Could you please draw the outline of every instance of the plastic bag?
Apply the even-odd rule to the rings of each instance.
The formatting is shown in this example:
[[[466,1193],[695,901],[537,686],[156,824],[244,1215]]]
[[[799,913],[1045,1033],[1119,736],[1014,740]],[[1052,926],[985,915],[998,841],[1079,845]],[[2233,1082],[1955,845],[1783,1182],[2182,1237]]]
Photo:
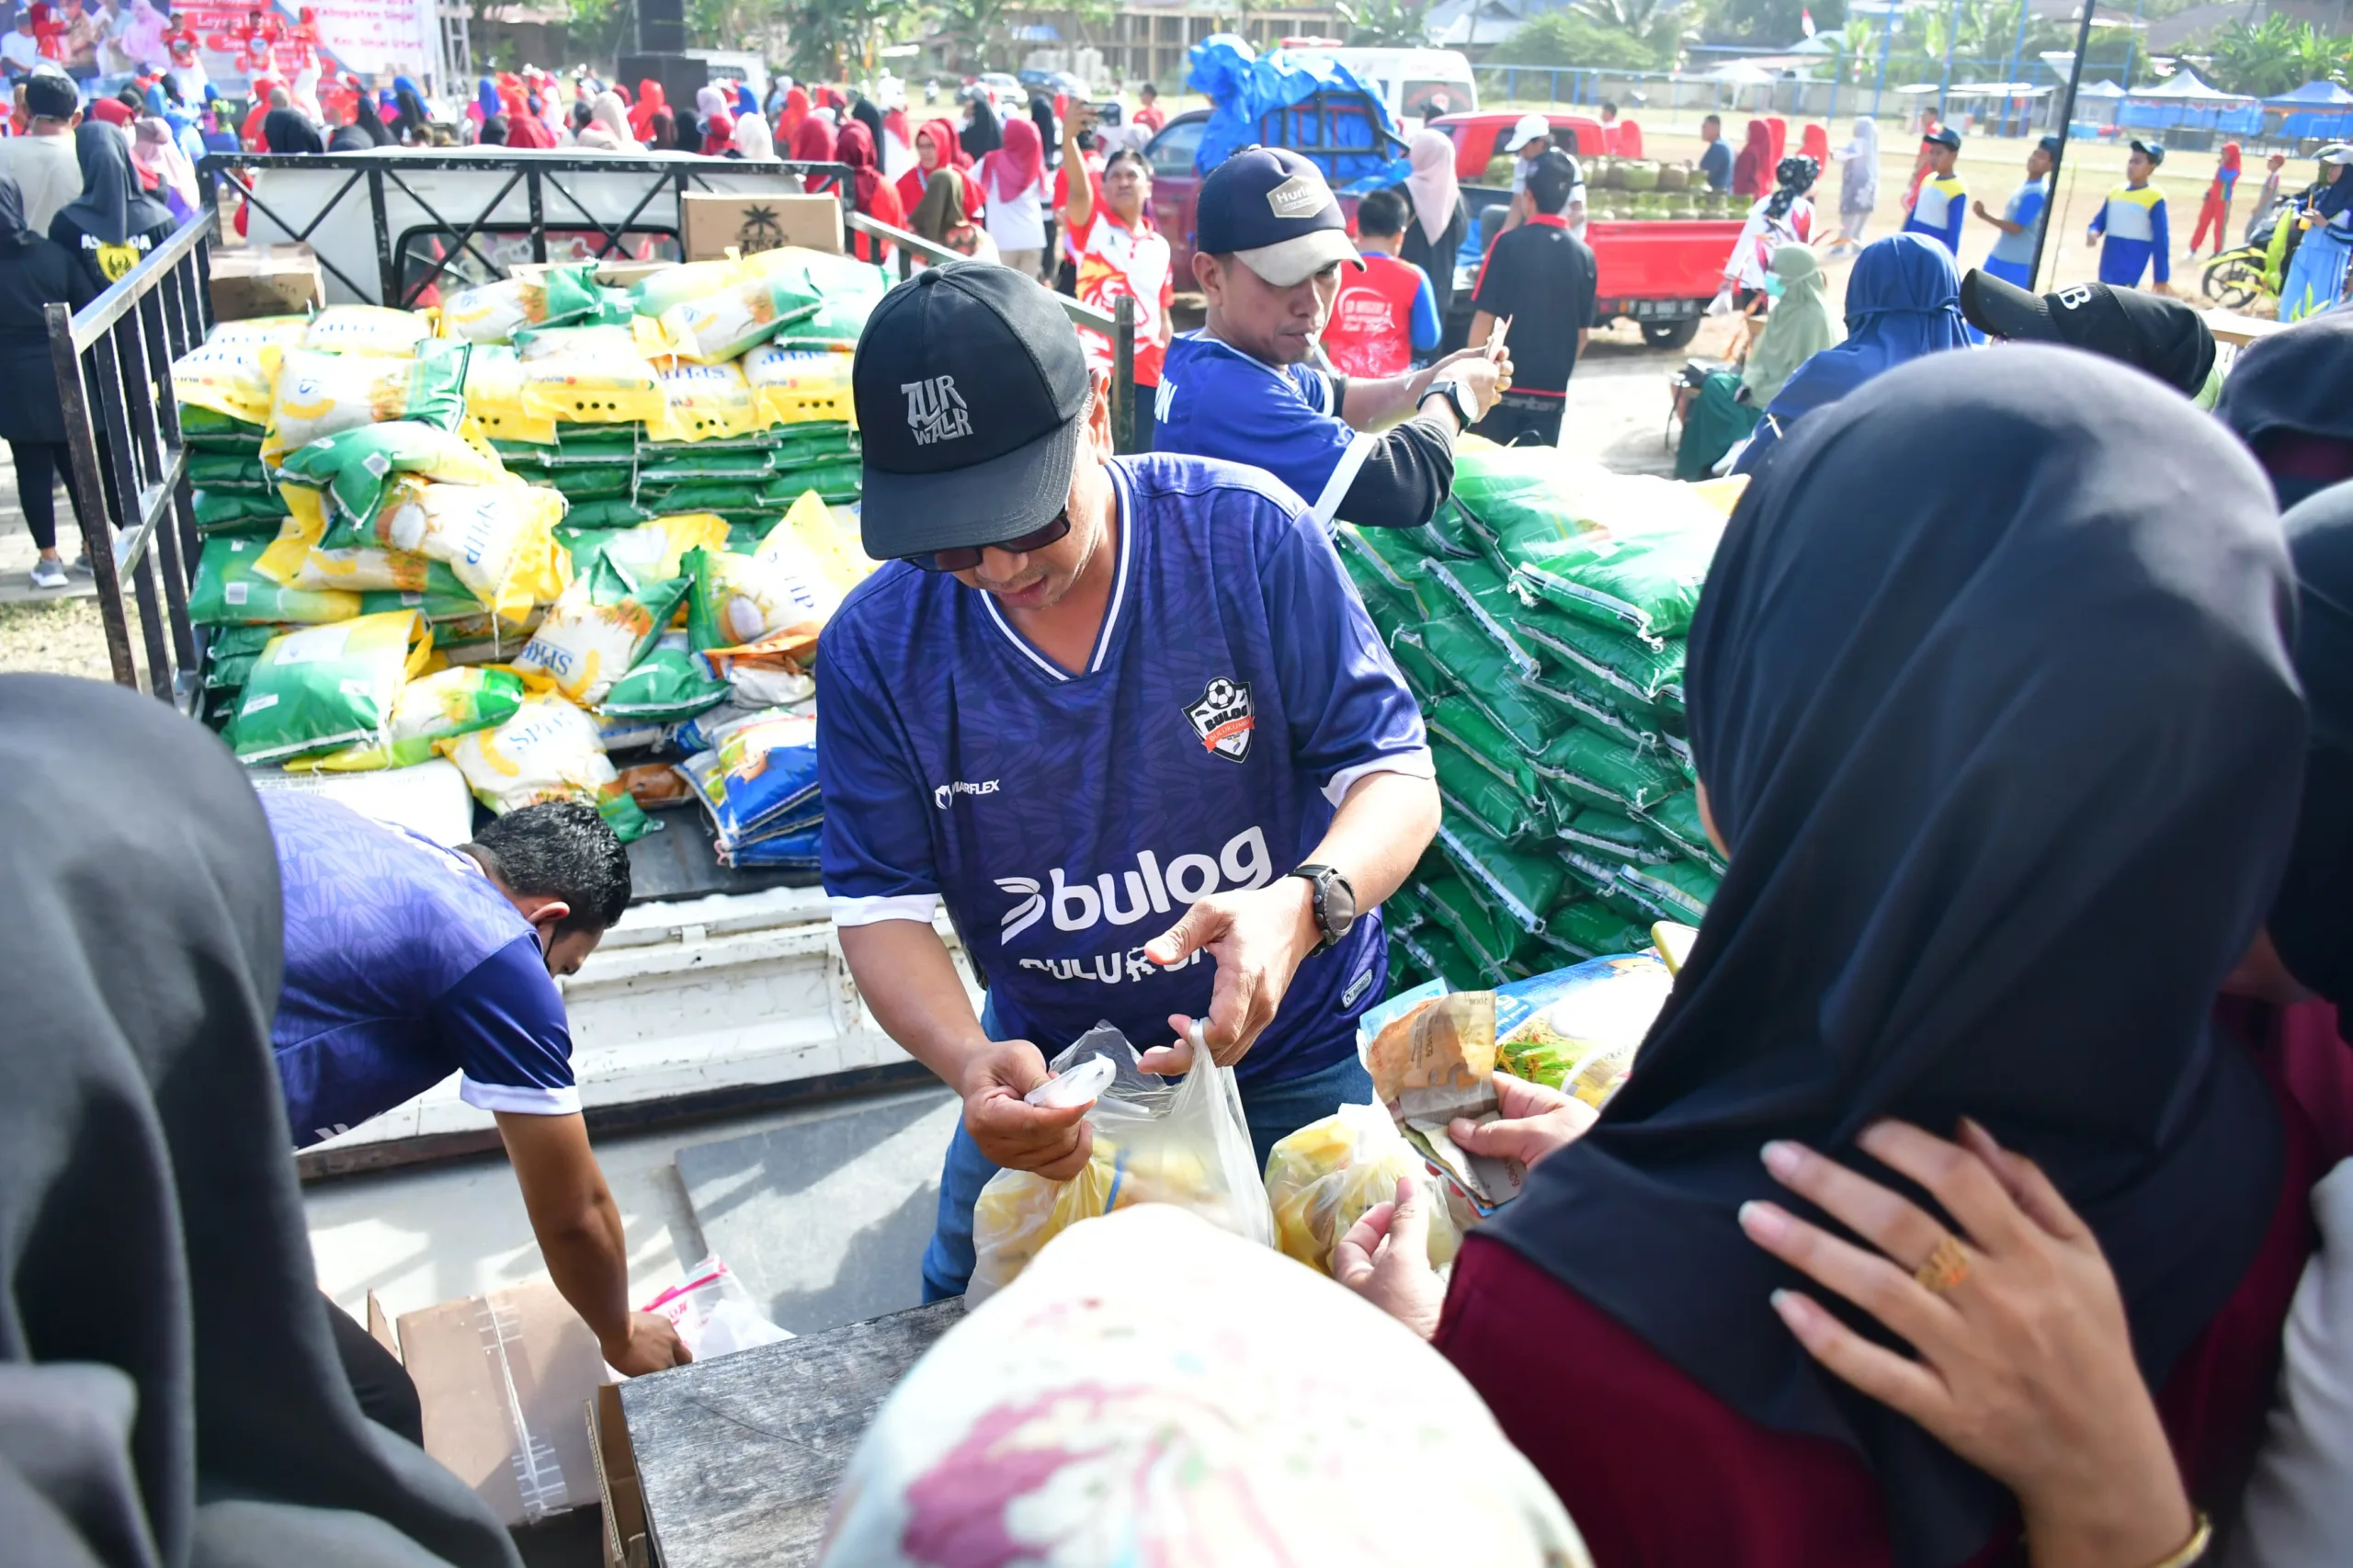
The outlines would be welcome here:
[[[472,485],[404,479],[390,488],[377,515],[371,536],[382,544],[447,563],[461,584],[483,606],[517,619],[535,603],[551,602],[564,591],[563,569],[551,528],[563,515],[564,502],[555,492],[515,483]]]
[[[476,799],[498,815],[546,801],[578,800],[594,805],[625,843],[642,835],[652,824],[624,789],[600,742],[596,720],[561,696],[551,693],[529,698],[506,723],[434,743],[434,749],[456,763]]]
[[[201,534],[239,533],[275,538],[290,511],[283,501],[275,492],[196,490],[193,494],[193,512],[198,529]]]
[[[1138,1054],[1119,1029],[1100,1023],[1054,1058],[1050,1066],[1058,1074],[1097,1055],[1109,1057],[1118,1075],[1086,1116],[1095,1131],[1089,1165],[1070,1181],[1058,1183],[1028,1172],[1003,1170],[989,1179],[974,1206],[972,1232],[975,1259],[966,1301],[975,1306],[1016,1278],[1047,1242],[1072,1224],[1136,1204],[1161,1201],[1178,1205],[1244,1238],[1273,1245],[1273,1218],[1254,1154],[1232,1070],[1201,1060],[1181,1080],[1172,1081],[1140,1071]]]
[[[557,422],[595,425],[661,422],[667,408],[659,379],[646,359],[634,335],[627,329],[603,326],[557,329],[533,334],[519,347],[525,411]]]
[[[792,529],[772,528],[754,556],[703,550],[688,554],[686,567],[696,578],[688,618],[696,649],[733,648],[784,641],[813,647],[822,627],[838,607],[848,589],[835,575],[838,564],[808,547]]]
[[[188,452],[188,473],[193,486],[222,492],[267,493],[274,488],[278,475],[259,459],[257,452],[240,449],[229,450],[193,449]]]
[[[788,324],[815,316],[820,301],[802,293],[789,278],[748,278],[705,296],[676,305],[659,317],[663,336],[676,357],[705,366],[729,360],[767,341]]]
[[[1518,622],[1527,613],[1528,606],[1503,573],[1485,561],[1431,561],[1424,562],[1418,572],[1423,582],[1436,585],[1452,601],[1450,608],[1461,623],[1493,645],[1508,661],[1515,674],[1524,677],[1535,676],[1540,667],[1535,650],[1516,632]]]
[[[1550,850],[1523,856],[1459,816],[1441,821],[1437,842],[1448,859],[1481,897],[1507,915],[1523,931],[1533,933],[1543,929],[1545,913],[1556,903],[1566,870],[1558,854]]]
[[[284,475],[330,493],[342,517],[325,542],[332,548],[345,548],[365,541],[347,533],[373,526],[392,474],[402,473],[459,484],[482,485],[504,483],[508,477],[494,454],[479,449],[458,435],[421,423],[402,421],[346,431],[292,450],[282,460]]]
[[[253,666],[238,707],[234,733],[237,756],[247,763],[278,761],[321,749],[381,741],[403,683],[420,669],[430,653],[430,635],[415,611],[399,611],[303,629],[274,638]]]
[[[199,554],[196,575],[189,590],[188,611],[193,623],[213,625],[262,624],[313,624],[347,620],[361,614],[361,599],[355,592],[297,589],[286,586],[254,570],[265,548],[265,541],[245,536],[215,536],[206,540]]]
[[[789,426],[813,422],[846,423],[854,416],[850,376],[853,355],[830,347],[786,347],[771,343],[758,346],[745,355],[741,365],[748,385],[772,422]]]
[[[327,306],[312,318],[300,346],[311,350],[354,355],[404,358],[416,354],[419,345],[434,335],[434,321],[428,314],[362,303]]]
[[[412,420],[453,432],[466,415],[465,386],[469,349],[461,343],[427,343],[414,358],[386,358],[297,350],[285,353],[278,369],[267,434],[259,449],[264,461],[278,462],[290,450],[332,435],[394,420]]]
[[[744,265],[733,259],[712,259],[688,263],[652,273],[631,288],[635,313],[657,319],[676,305],[718,292],[744,277]]]
[[[1681,859],[1659,865],[1621,867],[1616,878],[1619,888],[1660,919],[1699,926],[1716,893],[1720,879],[1701,867]]]
[[[1614,857],[1631,865],[1654,865],[1673,860],[1680,851],[1664,840],[1656,830],[1617,809],[1597,804],[1578,808],[1557,830],[1558,838],[1586,848],[1603,858]]]
[[[1638,952],[1651,941],[1647,927],[1638,920],[1631,920],[1596,899],[1577,895],[1561,904],[1547,915],[1546,928],[1538,939],[1545,946],[1580,960]]]
[[[766,405],[756,398],[742,366],[733,362],[705,363],[671,359],[654,367],[662,384],[666,405],[664,417],[648,430],[656,440],[690,442],[740,437],[764,429],[776,421]]]
[[[722,549],[728,529],[725,521],[712,513],[665,515],[631,528],[600,528],[576,526],[579,509],[575,507],[555,532],[559,542],[568,550],[574,576],[586,573],[600,558],[613,560],[642,580],[659,580],[682,575],[688,552],[696,549]]]
[[[1551,830],[1549,819],[1477,763],[1449,744],[1433,748],[1438,786],[1447,812],[1467,819],[1498,841],[1512,842]]]
[[[450,667],[412,678],[396,695],[381,741],[361,744],[321,756],[289,762],[289,770],[349,772],[415,766],[432,758],[435,742],[504,723],[518,710],[527,694],[522,678],[510,670],[491,666]]]
[[[658,723],[672,723],[703,713],[728,700],[735,689],[728,681],[714,676],[702,657],[690,650],[684,633],[671,633],[662,638],[625,673],[611,683],[597,709],[607,719],[631,719]]]
[[[1563,1091],[1597,1108],[1602,1108],[1625,1082],[1643,1040],[1672,991],[1673,976],[1663,962],[1648,953],[1601,958],[1496,988],[1496,1044],[1501,1064],[1516,1075]]]
[[[1682,791],[1646,808],[1640,814],[1640,819],[1684,856],[1719,877],[1725,873],[1726,862],[1709,839],[1698,808],[1696,791]]]
[[[287,587],[358,592],[384,591],[422,593],[426,589],[429,562],[421,556],[368,546],[329,551],[317,549],[327,528],[324,493],[305,486],[287,484],[279,492],[290,510],[274,539],[255,562],[255,571]]]
[[[544,673],[565,697],[591,707],[604,699],[615,680],[627,673],[659,637],[690,585],[683,576],[644,584],[610,557],[602,557],[574,581],[547,610],[540,626],[513,662],[517,671]]]
[[[1369,1209],[1395,1199],[1398,1181],[1410,1176],[1423,1185],[1428,1218],[1427,1257],[1433,1268],[1449,1266],[1462,1239],[1439,1184],[1381,1105],[1341,1105],[1336,1111],[1286,1136],[1270,1150],[1265,1178],[1276,1226],[1276,1246],[1288,1256],[1328,1276],[1334,1248]]]
[[[795,1336],[766,1317],[749,1292],[715,1255],[688,1269],[681,1282],[661,1292],[642,1310],[664,1316],[672,1324],[688,1351],[699,1363],[739,1350],[788,1340]]]
[[[1539,775],[1557,785],[1564,799],[1577,805],[1597,802],[1631,812],[1644,810],[1688,788],[1679,770],[1655,756],[1631,748],[1619,738],[1584,725],[1572,726],[1544,749],[1534,764]]]
[[[534,452],[556,442],[556,424],[551,415],[526,407],[524,395],[525,381],[521,360],[514,347],[477,344],[469,355],[464,393],[467,411],[486,437],[498,443]]]
[[[722,835],[731,841],[746,842],[786,822],[800,826],[816,812],[820,788],[816,756],[816,720],[813,717],[769,711],[735,724],[715,737],[719,799],[718,823]]]
[[[1517,923],[1497,905],[1474,894],[1468,882],[1455,876],[1426,883],[1420,889],[1433,920],[1458,942],[1467,971],[1491,984],[1503,978],[1503,966],[1519,954],[1529,938],[1528,927]],[[1449,970],[1449,979],[1461,979]]]
[[[171,369],[174,395],[182,405],[210,410],[247,426],[261,426],[267,420],[276,374],[275,354],[298,343],[309,325],[304,317],[284,316],[221,324],[203,344],[175,361]]]
[[[1515,575],[1547,600],[1573,615],[1606,627],[1620,628],[1653,641],[1680,635],[1688,631],[1721,532],[1721,519],[1716,528],[1660,528],[1643,533],[1590,533],[1576,540],[1529,547],[1515,557]]]

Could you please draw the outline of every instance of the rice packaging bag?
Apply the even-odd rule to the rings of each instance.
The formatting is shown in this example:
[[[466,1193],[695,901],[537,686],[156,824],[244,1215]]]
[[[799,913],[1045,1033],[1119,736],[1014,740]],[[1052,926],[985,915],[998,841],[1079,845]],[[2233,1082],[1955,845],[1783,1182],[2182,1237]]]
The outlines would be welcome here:
[[[729,531],[725,520],[711,513],[661,516],[632,528],[602,528],[574,526],[582,509],[574,507],[566,523],[556,529],[558,540],[568,550],[574,576],[587,572],[599,559],[612,559],[641,581],[658,581],[682,575],[688,552],[697,549],[723,550]]]
[[[688,622],[697,651],[760,644],[810,647],[847,591],[833,574],[828,562],[805,545],[790,529],[773,528],[754,556],[704,550],[688,554],[686,566],[695,579]]]
[[[735,689],[728,681],[714,675],[704,657],[692,652],[684,633],[664,634],[625,674],[613,680],[597,709],[604,717],[665,724],[679,722],[710,710],[729,700]]]
[[[756,399],[743,366],[734,362],[698,363],[681,358],[656,362],[654,369],[662,383],[666,406],[662,420],[649,425],[649,435],[658,441],[687,442],[739,437],[765,428],[774,421],[767,407]]]
[[[429,657],[431,642],[423,619],[412,610],[304,628],[272,639],[254,665],[236,710],[234,745],[241,761],[277,761],[325,748],[381,740],[401,687]]]
[[[1681,859],[1659,865],[1621,867],[1617,875],[1617,885],[1658,919],[1698,926],[1715,895],[1721,879],[1701,867]]]
[[[255,571],[288,587],[354,591],[424,592],[429,564],[423,557],[364,545],[343,550],[322,551],[318,547],[327,528],[324,492],[290,483],[280,489],[290,509],[276,538],[255,562]]]
[[[412,358],[347,356],[301,349],[286,352],[279,364],[267,432],[259,450],[265,461],[279,462],[287,451],[339,432],[393,420],[412,420],[453,432],[467,413],[464,391],[469,353],[465,344],[428,343]]]
[[[265,432],[264,427],[198,404],[175,403],[182,441],[191,449],[257,451]]]
[[[220,493],[267,494],[274,488],[277,475],[254,451],[240,449],[227,450],[194,449],[188,452],[187,472],[192,486]]]
[[[1643,531],[1589,532],[1574,540],[1531,546],[1514,555],[1515,578],[1571,615],[1655,642],[1688,632],[1721,532],[1721,518],[1711,527],[1658,527]]]
[[[1688,788],[1679,770],[1654,755],[1635,750],[1610,735],[1582,724],[1566,730],[1538,756],[1534,765],[1539,774],[1560,788],[1565,799],[1580,805],[1596,802],[1631,812],[1645,810]]]
[[[349,772],[415,766],[434,756],[433,743],[503,723],[518,710],[528,693],[523,678],[510,670],[489,666],[449,667],[412,678],[398,692],[381,741],[361,744],[323,756],[289,761],[289,771]]]
[[[1696,793],[1687,790],[1644,809],[1640,814],[1642,820],[1682,855],[1721,878],[1727,869],[1725,860],[1709,838],[1699,811]]]
[[[415,355],[421,343],[434,335],[434,324],[430,314],[372,305],[347,304],[327,306],[312,318],[300,344],[302,348],[333,353],[397,358]]]
[[[520,357],[513,347],[502,345],[476,345],[469,354],[463,391],[467,413],[495,447],[510,445],[530,451],[554,444],[557,437],[556,422],[551,415],[526,406],[524,372]]]
[[[262,540],[243,536],[214,536],[204,540],[188,600],[191,621],[210,625],[290,624],[304,625],[347,620],[361,614],[361,599],[356,592],[300,589],[287,586],[255,570],[267,544]]]
[[[547,801],[578,800],[594,805],[626,843],[643,834],[651,824],[622,786],[601,744],[596,720],[558,694],[547,693],[528,698],[506,722],[433,743],[433,748],[457,765],[476,799],[498,815]]]
[[[391,477],[403,473],[462,485],[492,485],[509,478],[495,455],[478,449],[460,436],[425,424],[403,421],[344,432],[288,453],[282,472],[298,482],[330,492],[341,517],[324,542],[337,549],[363,541],[360,537],[373,528]]]
[[[745,273],[744,264],[733,258],[714,259],[680,264],[651,274],[632,286],[631,292],[636,314],[657,319],[679,304],[713,294],[742,279]]]
[[[553,329],[535,335],[519,347],[523,408],[530,415],[562,423],[597,425],[659,424],[666,417],[666,403],[660,381],[632,333],[616,326]]]
[[[1462,1236],[1438,1182],[1381,1105],[1343,1105],[1333,1114],[1297,1130],[1272,1146],[1264,1175],[1275,1221],[1275,1245],[1286,1255],[1329,1277],[1334,1249],[1366,1211],[1395,1199],[1400,1179],[1411,1178],[1423,1185],[1428,1218],[1427,1257],[1432,1267],[1447,1267],[1458,1253]]]
[[[1640,952],[1651,943],[1648,927],[1638,919],[1631,919],[1599,901],[1578,894],[1567,898],[1547,916],[1546,929],[1536,938],[1544,948],[1580,961],[1596,958]]]
[[[847,423],[854,417],[850,377],[853,355],[832,347],[790,347],[771,343],[756,347],[744,356],[741,366],[748,384],[772,422],[789,426],[813,422]]]
[[[673,306],[658,318],[668,350],[681,358],[707,365],[734,358],[773,336],[782,326],[815,316],[821,303],[789,276],[748,278],[705,296]]]
[[[460,584],[485,607],[517,619],[533,605],[553,600],[565,587],[560,551],[553,541],[552,526],[563,517],[563,500],[557,493],[517,483],[468,484],[436,483],[407,478],[392,487],[375,516],[373,536],[383,544],[447,563]]]
[[[1545,915],[1557,902],[1567,871],[1559,855],[1547,849],[1524,854],[1459,816],[1442,818],[1436,840],[1440,849],[1476,894],[1529,934],[1542,931]]]
[[[581,574],[548,609],[540,627],[513,662],[518,672],[545,674],[566,698],[588,707],[602,701],[615,680],[628,672],[659,637],[689,585],[683,577],[641,584],[631,572],[608,557],[601,557]]]
[[[274,538],[290,511],[278,492],[198,490],[193,493],[192,506],[196,526],[200,533],[256,533]]]
[[[266,358],[264,351],[287,349],[300,341],[310,324],[298,315],[220,324],[202,345],[184,355],[171,366],[174,395],[180,404],[210,410],[247,426],[263,426],[268,417],[276,374],[274,358]]]
[[[717,738],[716,751],[722,798],[719,824],[723,837],[746,841],[777,824],[813,813],[818,799],[815,718],[771,711],[733,725]]]
[[[1606,957],[1496,987],[1495,1021],[1498,1063],[1515,1075],[1563,1090],[1597,1109],[1605,1106],[1627,1079],[1643,1042],[1672,991],[1674,975],[1653,953],[1627,953]]]

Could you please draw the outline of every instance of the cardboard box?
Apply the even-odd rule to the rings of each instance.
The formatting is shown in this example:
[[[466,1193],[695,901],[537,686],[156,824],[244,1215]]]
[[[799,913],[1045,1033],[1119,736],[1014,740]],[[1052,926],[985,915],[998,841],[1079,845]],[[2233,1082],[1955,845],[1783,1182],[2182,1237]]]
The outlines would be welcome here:
[[[463,1480],[511,1528],[598,1501],[598,1480],[582,1406],[609,1378],[594,1335],[551,1283],[543,1280],[401,1315],[397,1323],[403,1359],[421,1398],[426,1450]]]
[[[647,1523],[633,1449],[621,1411],[619,1384],[601,1385],[585,1407],[603,1516],[604,1568],[649,1568],[650,1555]]]
[[[748,196],[692,191],[679,197],[681,245],[685,260],[721,258],[732,247],[745,255],[790,244],[833,253],[842,250],[842,222],[838,199],[832,193]]]
[[[228,321],[304,312],[324,307],[324,275],[314,251],[306,244],[212,249],[210,262],[210,291],[216,320]]]

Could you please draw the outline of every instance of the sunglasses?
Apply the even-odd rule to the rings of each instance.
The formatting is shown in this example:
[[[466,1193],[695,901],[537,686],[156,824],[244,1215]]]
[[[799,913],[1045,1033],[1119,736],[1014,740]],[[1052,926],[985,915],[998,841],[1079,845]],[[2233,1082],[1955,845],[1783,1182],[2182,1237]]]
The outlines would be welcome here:
[[[984,550],[993,549],[1012,554],[1021,554],[1046,549],[1067,536],[1072,526],[1066,507],[1042,527],[1012,539],[983,546],[958,547],[904,558],[917,568],[938,573],[955,573],[975,569],[983,563]]]

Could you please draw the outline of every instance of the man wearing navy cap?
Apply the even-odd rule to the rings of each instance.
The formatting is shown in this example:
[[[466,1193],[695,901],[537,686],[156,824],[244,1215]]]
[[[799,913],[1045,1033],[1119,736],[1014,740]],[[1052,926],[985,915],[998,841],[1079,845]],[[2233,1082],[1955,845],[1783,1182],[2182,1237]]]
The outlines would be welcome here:
[[[1344,377],[1306,363],[1332,311],[1341,267],[1361,265],[1336,199],[1314,165],[1289,150],[1252,147],[1236,153],[1204,177],[1198,195],[1194,276],[1208,300],[1205,327],[1175,338],[1166,351],[1157,401],[1158,449],[1226,460],[1265,469],[1303,498],[1317,523],[1408,528],[1427,522],[1450,493],[1455,437],[1484,415],[1511,380],[1508,355],[1491,360],[1476,348],[1462,350],[1418,372],[1378,379]]]
[[[1919,187],[1902,232],[1918,233],[1938,240],[1957,260],[1965,213],[1966,187],[1957,173],[1957,159],[1962,138],[1949,127],[1940,127],[1923,137],[1923,150],[1930,159],[1927,175]]]
[[[2042,136],[2028,156],[2025,181],[2012,195],[2002,216],[1994,216],[1980,199],[1972,205],[1975,215],[2001,231],[1981,269],[2019,288],[2031,288],[2034,254],[2061,143],[2057,136]]]
[[[881,1028],[961,1094],[965,1114],[946,1157],[936,1233],[923,1264],[927,1300],[962,1292],[973,1268],[973,1201],[1001,1166],[1067,1180],[1087,1163],[1092,1139],[1081,1108],[1045,1109],[1023,1098],[1049,1077],[1047,1061],[1102,1019],[1119,1026],[1155,1071],[1179,1071],[1192,1052],[1176,1045],[1197,1017],[1214,1060],[1233,1065],[1257,1162],[1287,1133],[1371,1094],[1353,1045],[1357,1018],[1383,994],[1387,949],[1378,911],[1435,835],[1439,804],[1420,714],[1319,528],[1292,492],[1252,469],[1163,454],[1113,460],[1108,392],[1050,294],[1008,268],[955,262],[921,272],[878,304],[858,346],[852,385],[863,441],[862,543],[886,564],[852,593],[828,624],[817,679],[825,881],[845,959]],[[933,921],[944,905],[989,994],[978,1017]]]
[[[2116,287],[2135,287],[2154,267],[2153,292],[2170,293],[2169,237],[2166,206],[2163,192],[2150,182],[2154,169],[2165,158],[2163,145],[2133,139],[2127,163],[2127,184],[2114,188],[2088,227],[2089,242],[2100,246],[2099,281]]]

